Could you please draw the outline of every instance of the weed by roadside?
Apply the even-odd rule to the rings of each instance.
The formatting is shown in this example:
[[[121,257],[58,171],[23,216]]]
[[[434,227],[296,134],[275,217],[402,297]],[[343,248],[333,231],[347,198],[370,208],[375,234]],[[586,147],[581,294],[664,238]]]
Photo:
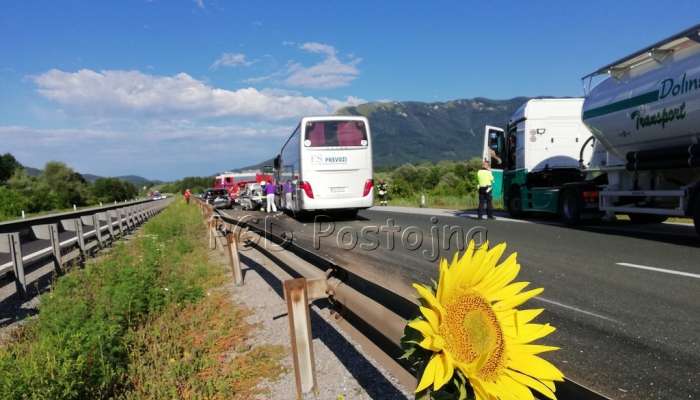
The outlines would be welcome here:
[[[196,208],[178,201],[146,224],[133,241],[117,244],[109,254],[59,279],[52,290],[41,298],[40,315],[16,332],[14,340],[0,348],[0,399],[27,399],[182,398],[231,398],[231,388],[251,392],[261,377],[253,371],[261,365],[268,369],[264,374],[273,376],[281,350],[274,348],[253,349],[237,356],[224,357],[252,331],[244,322],[245,312],[228,301],[223,293],[207,296],[209,288],[220,286],[225,280],[224,269],[209,262],[203,241],[204,233],[201,217]],[[246,363],[242,361],[256,352],[267,352],[268,357]]]

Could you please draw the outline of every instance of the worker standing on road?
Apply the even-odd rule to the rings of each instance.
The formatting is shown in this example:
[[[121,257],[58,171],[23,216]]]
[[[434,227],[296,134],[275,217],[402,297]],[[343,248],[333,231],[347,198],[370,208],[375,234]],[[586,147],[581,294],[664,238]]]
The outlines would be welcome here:
[[[387,185],[384,180],[380,180],[379,182],[378,189],[378,194],[380,201],[380,205],[383,206],[387,206],[388,204],[388,190]]]
[[[493,215],[492,198],[492,185],[494,180],[489,161],[485,160],[484,159],[482,167],[477,173],[479,199],[478,214],[478,218],[482,220],[483,210],[485,207],[488,219],[494,219]]]
[[[293,186],[292,181],[288,179],[285,184],[284,186],[285,200],[285,208],[289,210],[293,209],[292,208],[292,198]]]
[[[265,190],[267,203],[266,210],[268,213],[273,212],[277,213],[277,209],[275,203],[275,198],[276,186],[271,179],[270,182],[265,185]]]
[[[188,206],[190,202],[191,192],[189,188],[187,188],[184,193],[184,197],[187,205],[188,203]]]

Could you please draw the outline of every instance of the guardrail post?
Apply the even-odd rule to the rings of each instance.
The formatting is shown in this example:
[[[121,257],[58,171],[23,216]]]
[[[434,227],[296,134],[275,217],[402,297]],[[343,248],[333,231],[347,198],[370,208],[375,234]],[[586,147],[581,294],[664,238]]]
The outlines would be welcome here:
[[[9,254],[13,265],[14,275],[14,279],[18,295],[22,298],[26,298],[27,292],[27,285],[23,262],[22,255],[20,238],[19,233],[15,232],[16,233],[9,233],[2,236],[4,236],[2,244],[2,248],[5,248]]]
[[[99,216],[97,213],[92,215],[92,222],[95,232],[98,244],[100,248],[104,248],[104,243],[102,235],[100,220]]]
[[[122,238],[124,236],[126,231],[125,226],[124,228],[125,222],[123,216],[124,209],[120,208],[116,210],[116,215],[119,229],[120,235]]]
[[[232,271],[235,285],[239,286],[243,285],[243,279],[239,256],[237,247],[240,236],[237,232],[228,231],[226,235],[227,249],[229,261]]]
[[[100,221],[105,221],[109,235],[109,237],[110,243],[114,242],[115,238],[113,224],[112,226],[111,214],[109,211],[105,211],[107,212],[99,213],[99,217],[98,217]]]
[[[74,222],[74,228],[79,249],[84,262],[86,255],[86,250],[83,226],[81,218],[77,218],[73,220]]]
[[[125,219],[127,230],[129,231],[133,230],[134,226],[133,219],[132,211],[131,207],[125,207],[124,209],[125,215]]]
[[[216,238],[218,223],[219,221],[218,216],[211,216],[209,219],[208,225],[209,237],[209,248],[213,250],[214,249],[216,249]]]
[[[49,239],[51,244],[52,252],[54,258],[55,272],[59,275],[63,273],[63,260],[60,243],[59,232],[58,224],[49,224],[48,227]]]
[[[316,381],[315,364],[312,341],[309,302],[306,280],[305,278],[296,278],[298,279],[285,280],[283,284],[285,300],[287,304],[293,360],[295,372],[296,390],[297,399],[301,399],[304,393],[308,393],[317,390]]]

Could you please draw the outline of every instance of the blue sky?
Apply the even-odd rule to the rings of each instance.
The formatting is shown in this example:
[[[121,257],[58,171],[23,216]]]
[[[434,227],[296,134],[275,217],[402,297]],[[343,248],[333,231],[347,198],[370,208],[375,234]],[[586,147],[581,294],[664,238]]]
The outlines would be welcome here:
[[[480,96],[501,99],[524,95],[581,96],[580,77],[607,63],[699,22],[700,10],[696,1],[618,1],[614,2],[514,1],[469,2],[461,1],[404,2],[350,1],[296,2],[197,0],[129,0],[114,2],[48,0],[3,2],[0,28],[0,153],[11,152],[25,165],[40,167],[48,160],[62,160],[79,171],[108,176],[136,174],[155,179],[173,179],[190,175],[206,175],[272,158],[301,115],[329,113],[344,105],[377,100],[439,101]]]

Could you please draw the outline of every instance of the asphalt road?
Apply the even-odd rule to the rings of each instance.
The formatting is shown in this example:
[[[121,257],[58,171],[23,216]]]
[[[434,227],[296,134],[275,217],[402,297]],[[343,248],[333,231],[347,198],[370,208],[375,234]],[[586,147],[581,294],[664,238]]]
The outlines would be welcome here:
[[[622,222],[572,228],[562,226],[552,220],[516,221],[506,219],[479,221],[469,217],[442,213],[437,216],[374,209],[362,211],[356,220],[326,219],[298,221],[284,214],[266,218],[264,214],[248,213],[249,218],[257,218],[276,233],[286,232],[296,243],[333,259],[340,265],[352,265],[378,284],[405,295],[412,295],[411,281],[427,282],[437,277],[437,257],[448,257],[465,246],[458,236],[482,240],[486,238],[492,243],[508,242],[508,253],[516,251],[522,268],[518,279],[532,282],[532,287],[545,287],[545,293],[528,303],[529,308],[546,308],[540,320],[552,323],[559,329],[545,341],[563,349],[548,355],[570,378],[615,399],[700,399],[700,242],[691,226],[662,224],[636,225]],[[459,232],[446,240],[449,231]]]

